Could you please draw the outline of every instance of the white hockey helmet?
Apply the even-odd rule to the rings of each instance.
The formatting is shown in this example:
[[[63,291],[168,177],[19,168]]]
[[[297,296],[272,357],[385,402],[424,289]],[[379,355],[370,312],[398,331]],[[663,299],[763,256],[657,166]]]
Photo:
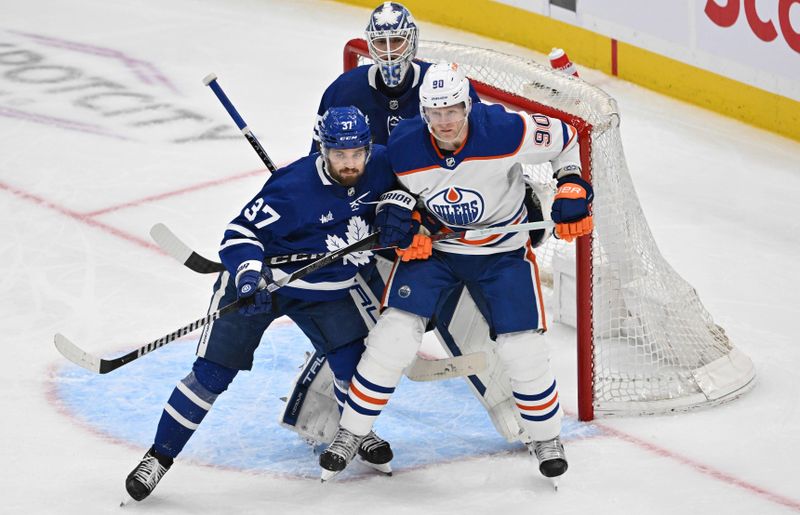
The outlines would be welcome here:
[[[465,74],[458,64],[441,61],[431,66],[426,72],[419,91],[420,101],[420,112],[423,119],[428,123],[428,118],[425,112],[425,108],[438,108],[458,105],[463,102],[465,106],[465,116],[469,115],[472,103],[469,82]]]

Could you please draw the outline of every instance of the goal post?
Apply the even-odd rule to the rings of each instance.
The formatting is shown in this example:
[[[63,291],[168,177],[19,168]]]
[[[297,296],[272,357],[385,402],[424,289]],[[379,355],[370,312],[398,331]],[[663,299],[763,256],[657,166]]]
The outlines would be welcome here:
[[[576,327],[579,419],[588,421],[600,415],[636,415],[666,413],[710,406],[732,399],[749,390],[755,384],[755,370],[750,359],[734,347],[722,328],[715,324],[693,288],[668,264],[659,251],[645,219],[627,167],[619,131],[620,119],[615,99],[593,85],[527,59],[486,49],[442,42],[420,41],[417,60],[432,62],[443,60],[459,63],[483,101],[501,103],[513,110],[542,113],[568,122],[578,130],[583,178],[592,184],[596,195],[592,206],[595,228],[592,234],[578,239],[575,246],[551,238],[535,250],[543,280],[566,313],[557,319]],[[524,165],[525,173],[542,186],[536,192],[546,194],[542,204],[549,207],[556,187],[551,166],[547,165]],[[366,41],[354,38],[344,46],[344,70],[370,62]]]

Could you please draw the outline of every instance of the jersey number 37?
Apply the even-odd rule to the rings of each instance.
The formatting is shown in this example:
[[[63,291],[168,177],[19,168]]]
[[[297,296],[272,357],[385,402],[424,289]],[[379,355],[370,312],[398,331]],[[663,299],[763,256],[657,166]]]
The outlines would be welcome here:
[[[254,224],[256,228],[262,228],[280,219],[280,215],[260,198],[258,198],[251,206],[243,211],[245,218],[253,223],[261,212],[267,215],[264,219],[259,221]]]

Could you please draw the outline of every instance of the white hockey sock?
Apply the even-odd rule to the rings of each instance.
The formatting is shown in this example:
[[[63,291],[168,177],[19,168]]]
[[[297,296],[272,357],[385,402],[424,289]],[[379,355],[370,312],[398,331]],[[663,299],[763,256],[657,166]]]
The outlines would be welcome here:
[[[542,336],[533,331],[497,335],[498,351],[510,379],[514,400],[526,430],[535,441],[542,441],[552,439],[560,433],[563,414],[558,399],[558,391],[556,381],[549,365],[549,350]]]
[[[534,441],[542,441],[552,439],[560,434],[563,415],[558,398],[558,387],[551,372],[545,376],[535,381],[522,382],[511,379],[514,400],[523,420],[524,426]]]
[[[388,307],[371,332],[366,343],[366,349],[351,381],[345,408],[343,412],[340,425],[356,435],[368,435],[376,418],[385,406],[400,380],[404,370],[412,361],[421,343],[425,325],[425,319],[409,313]]]

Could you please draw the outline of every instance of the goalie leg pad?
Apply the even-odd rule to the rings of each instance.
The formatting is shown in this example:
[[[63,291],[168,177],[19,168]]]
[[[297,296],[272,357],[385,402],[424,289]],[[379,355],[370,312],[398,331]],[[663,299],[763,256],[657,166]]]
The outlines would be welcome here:
[[[375,419],[381,412],[399,382],[405,368],[410,364],[421,344],[426,322],[425,318],[395,308],[388,308],[382,315],[377,324],[368,337],[366,349],[352,379],[345,409],[342,416],[341,426],[357,435],[367,435],[371,429]]]
[[[533,330],[498,335],[498,354],[508,373],[511,382],[513,398],[527,432],[534,441],[543,441],[552,439],[560,434],[563,415],[558,399],[557,385],[549,364],[549,350],[543,337]]]
[[[334,394],[334,376],[325,357],[317,352],[310,355],[293,383],[293,387],[287,398],[287,404],[280,420],[281,425],[297,433],[302,437],[308,440],[319,443],[330,443],[338,428],[340,409]]]

